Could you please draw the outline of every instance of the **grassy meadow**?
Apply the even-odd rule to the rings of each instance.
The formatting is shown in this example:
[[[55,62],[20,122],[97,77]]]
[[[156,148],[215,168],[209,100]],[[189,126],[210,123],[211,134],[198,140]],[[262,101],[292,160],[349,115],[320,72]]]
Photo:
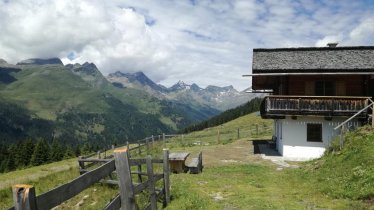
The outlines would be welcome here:
[[[289,209],[374,209],[374,135],[372,128],[364,127],[347,135],[345,147],[341,150],[337,147],[332,147],[325,156],[317,160],[300,163],[289,163],[298,167],[282,167],[262,158],[254,153],[252,141],[256,139],[265,139],[271,137],[271,129],[256,130],[256,124],[260,127],[271,128],[272,124],[271,120],[264,120],[254,114],[250,114],[232,121],[220,126],[199,131],[187,135],[182,143],[180,137],[171,139],[166,144],[170,151],[186,151],[191,153],[187,162],[199,152],[203,152],[204,169],[202,174],[171,174],[171,189],[172,201],[165,209]],[[0,210],[12,205],[10,186],[16,182],[6,182],[13,177],[19,177],[17,183],[31,184],[35,186],[37,194],[47,191],[78,176],[78,165],[76,159],[71,159],[52,164],[21,170],[0,175]],[[118,188],[98,183],[85,190],[77,196],[62,204],[55,209],[102,209],[118,192]],[[50,171],[43,176],[28,178],[52,167],[66,168],[56,172]],[[152,156],[160,156],[163,142],[158,142],[151,151]],[[145,194],[136,197],[140,207],[145,203]],[[218,128],[222,137],[221,141],[217,141]],[[237,136],[238,127],[242,131],[238,140]],[[228,134],[225,138],[223,134]]]

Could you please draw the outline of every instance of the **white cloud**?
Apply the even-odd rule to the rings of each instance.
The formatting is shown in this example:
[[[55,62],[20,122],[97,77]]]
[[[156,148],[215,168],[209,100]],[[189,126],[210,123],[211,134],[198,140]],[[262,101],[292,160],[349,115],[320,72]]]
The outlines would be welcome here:
[[[108,5],[100,1],[40,1],[36,3],[25,2],[9,3],[2,2],[0,13],[2,17],[1,22],[2,36],[0,40],[0,56],[12,62],[16,62],[29,57],[48,57],[59,56],[66,62],[69,53],[74,52],[78,56],[72,62],[95,62],[104,73],[125,69],[139,70],[150,68],[169,56],[167,46],[161,43],[165,42],[145,24],[145,18],[131,9],[117,7],[113,5]]]
[[[373,36],[374,32],[373,28],[374,17],[371,13],[371,6],[362,1],[341,1],[332,3],[328,1],[317,1],[263,0],[259,1],[233,0],[210,1],[198,0],[193,2],[177,0],[172,1],[154,0],[133,1],[129,0],[113,0],[109,1],[93,0],[75,0],[55,1],[42,0],[30,1],[25,0],[15,1],[0,1],[0,57],[14,63],[22,59],[33,57],[49,57],[58,56],[65,62],[94,62],[104,74],[119,70],[127,72],[143,71],[153,79],[165,85],[170,85],[181,79],[189,83],[195,82],[201,86],[214,85],[232,85],[241,90],[251,85],[247,77],[242,79],[241,75],[250,73],[252,48],[263,47],[272,47],[324,46],[327,42],[339,41],[340,45],[357,44],[374,44]]]
[[[374,17],[370,17],[370,18],[365,19],[356,27],[350,32],[349,37],[351,43],[352,41],[352,44],[359,45],[370,43],[374,44],[373,42],[374,36]]]

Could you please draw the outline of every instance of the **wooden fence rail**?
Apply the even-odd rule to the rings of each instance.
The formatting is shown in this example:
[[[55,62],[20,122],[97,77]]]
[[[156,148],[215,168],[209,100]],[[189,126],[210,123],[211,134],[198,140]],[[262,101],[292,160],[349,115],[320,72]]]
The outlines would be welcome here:
[[[182,144],[201,144],[200,138],[206,138],[205,136],[201,136],[197,137],[193,135],[185,134],[163,134],[158,135],[154,135],[135,141],[136,146],[130,146],[128,141],[124,144],[117,145],[116,148],[114,145],[108,146],[94,153],[84,156],[79,157],[80,160],[87,159],[91,160],[104,158],[102,159],[109,159],[113,158],[113,155],[108,155],[105,153],[109,150],[108,148],[113,149],[123,147],[127,147],[129,152],[135,152],[139,155],[144,153],[149,154],[151,147],[155,145],[156,142],[162,142],[164,149],[167,143],[178,141]],[[210,139],[209,143],[222,143],[222,141],[229,140],[237,139],[250,136],[255,137],[264,133],[272,130],[272,126],[267,126],[263,124],[253,124],[249,126],[244,128],[238,128],[228,131],[224,129],[218,128],[217,136]],[[91,161],[86,161],[88,165],[84,165],[84,161],[80,161],[83,165],[79,166],[84,169],[92,166],[97,163],[88,163]],[[211,137],[211,134],[208,135]]]
[[[202,139],[207,138],[204,136],[197,137],[193,135],[183,134],[169,134],[153,135],[140,140],[135,141],[137,145],[130,147],[129,141],[126,144],[118,145],[117,148],[123,147],[127,147],[127,151],[135,153],[138,155],[145,154],[149,154],[150,150],[155,144],[155,142],[162,142],[163,148],[166,148],[168,143],[177,142],[184,146],[193,145],[205,145],[218,143],[218,144],[222,143],[226,141],[237,139],[244,137],[256,137],[265,133],[270,133],[273,127],[262,124],[254,124],[248,127],[229,130],[219,128],[216,137],[209,137],[211,139],[202,141]],[[93,166],[102,164],[115,156],[106,154],[106,152],[104,156],[99,155],[104,152],[97,151],[99,152],[92,154],[88,156],[80,156],[78,160],[79,165],[80,169],[80,174],[86,173]],[[141,171],[141,165],[138,165],[138,170]],[[139,174],[139,180],[141,180],[141,176]],[[113,144],[111,148],[115,148]],[[112,180],[108,182],[113,183]],[[105,149],[101,151],[105,151]]]
[[[13,193],[14,207],[9,209],[24,210],[50,209],[75,196],[90,186],[111,175],[116,170],[120,192],[104,209],[136,209],[135,200],[135,195],[147,189],[150,196],[150,202],[145,209],[157,209],[157,198],[163,196],[165,206],[170,202],[169,167],[168,157],[170,152],[164,148],[163,155],[163,159],[153,159],[149,156],[145,159],[130,159],[128,152],[130,152],[126,149],[116,149],[114,152],[114,159],[96,159],[104,164],[90,171],[86,172],[70,182],[57,187],[36,197],[34,187],[30,185],[15,185],[13,188]],[[148,177],[147,181],[138,183],[133,183],[132,178],[132,174],[140,174]],[[153,163],[163,163],[163,174],[155,174],[153,171]],[[141,171],[131,171],[131,166],[137,166],[139,165],[146,165],[147,170],[145,174]],[[155,183],[162,179],[163,181],[163,189],[156,189]],[[84,158],[81,162],[87,161]]]

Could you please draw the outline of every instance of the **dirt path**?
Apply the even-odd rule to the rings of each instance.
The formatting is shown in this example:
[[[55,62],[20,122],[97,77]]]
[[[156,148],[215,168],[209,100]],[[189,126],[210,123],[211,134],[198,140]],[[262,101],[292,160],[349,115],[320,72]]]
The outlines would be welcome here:
[[[203,165],[207,167],[228,164],[233,164],[237,163],[239,164],[252,162],[264,162],[260,155],[254,155],[254,148],[251,140],[245,139],[241,139],[231,143],[223,145],[201,146],[202,147],[185,148],[185,151],[191,152],[191,154],[187,160],[187,162],[192,158],[196,156],[199,151],[203,151]]]

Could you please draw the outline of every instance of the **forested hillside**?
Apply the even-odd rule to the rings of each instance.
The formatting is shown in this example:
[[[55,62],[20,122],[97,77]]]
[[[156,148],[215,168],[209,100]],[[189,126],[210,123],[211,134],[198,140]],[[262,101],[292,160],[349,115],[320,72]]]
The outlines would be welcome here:
[[[262,98],[255,98],[250,101],[244,104],[233,109],[228,109],[230,110],[225,111],[218,115],[202,122],[197,124],[195,124],[184,129],[183,130],[182,132],[187,133],[194,131],[197,131],[202,130],[206,128],[213,127],[227,122],[235,119],[241,116],[243,116],[253,112],[259,111]]]
[[[16,143],[29,138],[35,141],[40,138],[50,143],[54,139],[65,144],[74,145],[88,143],[95,145],[106,145],[139,139],[152,134],[169,133],[185,127],[189,124],[203,120],[217,114],[218,111],[209,107],[191,106],[172,101],[160,100],[143,91],[130,88],[117,88],[107,81],[94,64],[87,63],[63,66],[59,59],[31,59],[15,65],[4,63],[0,64],[0,141],[5,144]]]

